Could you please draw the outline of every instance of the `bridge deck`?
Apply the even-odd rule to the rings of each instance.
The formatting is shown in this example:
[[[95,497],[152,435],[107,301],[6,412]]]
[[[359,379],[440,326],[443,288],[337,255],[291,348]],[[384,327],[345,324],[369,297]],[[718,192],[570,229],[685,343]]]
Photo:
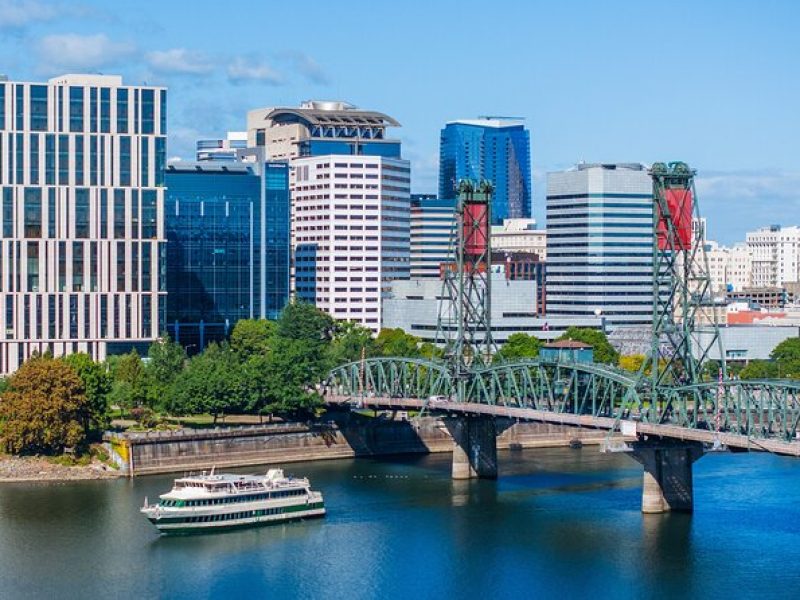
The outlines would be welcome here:
[[[424,408],[432,412],[483,415],[607,430],[611,430],[619,427],[619,422],[613,418],[579,414],[559,413],[511,406],[447,401],[432,402],[427,400],[412,398],[368,397],[364,398],[336,395],[326,395],[326,402],[335,405],[355,405],[366,408],[381,410],[420,410]],[[633,433],[627,427],[635,426],[635,434],[647,435],[712,444],[717,440],[727,447],[770,452],[777,454],[800,457],[800,442],[786,442],[778,440],[754,439],[743,435],[699,429],[693,429],[671,425],[646,423],[627,420],[626,434]]]

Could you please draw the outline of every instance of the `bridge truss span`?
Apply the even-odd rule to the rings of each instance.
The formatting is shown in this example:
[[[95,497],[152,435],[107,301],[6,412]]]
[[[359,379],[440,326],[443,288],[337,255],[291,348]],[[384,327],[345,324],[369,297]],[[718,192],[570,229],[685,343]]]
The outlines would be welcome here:
[[[390,406],[465,414],[495,414],[498,409],[506,416],[546,422],[572,422],[612,430],[620,430],[626,421],[639,433],[673,439],[702,441],[742,448],[762,449],[783,454],[800,455],[800,382],[777,380],[727,380],[680,386],[665,386],[658,389],[654,400],[647,382],[627,372],[602,364],[528,360],[498,364],[472,370],[467,377],[457,378],[447,363],[435,360],[406,358],[373,358],[346,364],[331,370],[324,391],[336,403],[348,402],[377,408]]]

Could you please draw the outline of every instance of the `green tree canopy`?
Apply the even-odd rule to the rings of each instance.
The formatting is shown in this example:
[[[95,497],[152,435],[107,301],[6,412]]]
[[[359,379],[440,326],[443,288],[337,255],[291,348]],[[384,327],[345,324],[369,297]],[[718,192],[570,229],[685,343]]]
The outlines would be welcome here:
[[[777,365],[773,362],[766,360],[752,360],[743,368],[739,374],[740,379],[760,379],[777,377]]]
[[[420,339],[407,333],[402,328],[385,328],[380,331],[375,341],[378,353],[383,356],[391,356],[398,357],[415,358],[420,356]]]
[[[186,367],[175,380],[167,406],[174,415],[210,413],[215,422],[220,415],[243,410],[246,403],[245,385],[242,367],[237,357],[227,345],[212,343],[200,354],[190,359]]]
[[[112,377],[104,366],[93,361],[87,353],[75,353],[61,359],[72,367],[82,381],[85,393],[87,405],[85,432],[88,437],[97,439],[109,425],[109,396],[112,389]]]
[[[280,338],[276,341],[267,366],[268,380],[266,387],[268,391],[265,410],[295,419],[311,417],[322,404],[321,398],[313,386],[324,378],[327,366],[314,350],[316,345],[306,340],[293,340]]]
[[[89,418],[87,402],[82,380],[73,368],[67,362],[49,357],[38,357],[25,362],[9,379],[9,386],[0,399],[0,429],[2,433],[2,442],[6,449],[14,454],[27,453],[60,453],[67,447],[74,447],[82,444],[85,438],[85,425]]]
[[[230,344],[233,351],[244,361],[255,355],[264,355],[268,353],[270,349],[271,340],[276,334],[277,327],[275,322],[264,319],[242,319],[237,322],[233,329],[230,339]]]
[[[616,365],[619,359],[619,354],[609,342],[605,334],[601,331],[595,329],[587,328],[570,327],[557,339],[562,340],[572,340],[582,342],[591,345],[593,348],[595,362]]]
[[[112,404],[128,410],[146,405],[148,401],[148,388],[143,363],[137,351],[133,349],[129,353],[114,357],[108,362],[113,378],[112,390],[109,399]]]
[[[377,355],[377,347],[371,330],[355,322],[349,321],[336,324],[336,331],[328,350],[331,367],[349,362],[360,360],[363,355],[368,358]]]
[[[148,361],[144,369],[146,377],[147,392],[150,406],[163,407],[166,398],[173,383],[183,370],[187,361],[187,357],[184,348],[170,339],[168,335],[164,334],[161,339],[151,344],[148,351]]]
[[[534,358],[538,356],[541,346],[541,341],[534,336],[526,334],[522,332],[517,332],[509,336],[507,340],[493,357],[494,361],[512,361],[516,360]]]
[[[285,307],[277,321],[276,328],[276,335],[286,339],[308,342],[318,347],[330,341],[335,330],[334,321],[332,317],[311,304],[300,302],[292,302]]]
[[[776,365],[776,377],[800,379],[800,337],[794,337],[785,340],[778,344],[771,354],[771,358]]]

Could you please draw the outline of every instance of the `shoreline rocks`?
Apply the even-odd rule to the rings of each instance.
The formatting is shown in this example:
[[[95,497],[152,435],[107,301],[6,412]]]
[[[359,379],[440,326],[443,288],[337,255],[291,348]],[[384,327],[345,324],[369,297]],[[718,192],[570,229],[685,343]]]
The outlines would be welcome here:
[[[0,483],[39,482],[51,483],[69,481],[112,479],[122,476],[120,472],[97,460],[93,460],[89,465],[66,466],[54,463],[46,458],[34,456],[23,456],[23,457],[0,455]]]

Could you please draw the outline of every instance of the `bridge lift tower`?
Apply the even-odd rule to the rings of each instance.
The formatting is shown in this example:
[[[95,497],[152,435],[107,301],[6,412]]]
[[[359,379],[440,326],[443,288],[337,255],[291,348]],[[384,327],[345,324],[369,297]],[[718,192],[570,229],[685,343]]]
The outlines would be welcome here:
[[[701,381],[703,364],[710,358],[713,349],[717,348],[721,367],[721,377],[725,376],[725,364],[718,324],[718,311],[711,292],[711,283],[694,182],[696,172],[683,162],[653,163],[650,170],[653,186],[654,215],[653,272],[653,312],[651,346],[639,376],[649,373],[651,394],[655,402],[658,387],[688,385]]]
[[[442,285],[436,341],[444,344],[444,356],[454,384],[455,400],[465,402],[468,394],[467,388],[474,375],[474,370],[490,363],[496,348],[491,331],[491,210],[492,184],[485,180],[478,183],[463,179],[459,184],[459,195],[455,212],[455,222],[450,241],[450,262],[441,266]],[[454,441],[452,475],[454,479],[468,479],[472,477],[497,478],[496,425],[493,418],[468,416],[445,420]]]
[[[494,189],[489,181],[474,182],[467,179],[459,182],[459,195],[455,211],[455,223],[451,234],[449,255],[452,261],[441,266],[442,290],[439,307],[436,341],[444,345],[446,361],[450,364],[457,382],[466,380],[474,367],[489,364],[496,347],[491,335],[491,196]]]

